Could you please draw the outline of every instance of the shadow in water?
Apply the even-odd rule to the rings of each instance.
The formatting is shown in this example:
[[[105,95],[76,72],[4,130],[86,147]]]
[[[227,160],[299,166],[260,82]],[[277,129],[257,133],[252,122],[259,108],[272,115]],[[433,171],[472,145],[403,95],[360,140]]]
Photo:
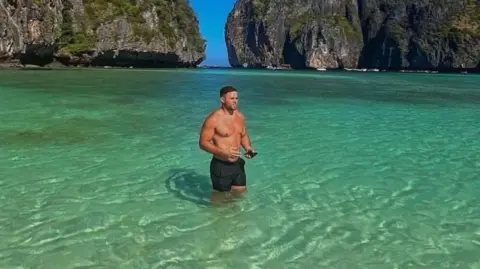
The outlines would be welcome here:
[[[198,172],[192,169],[180,168],[176,168],[168,170],[168,175],[165,184],[166,189],[180,199],[204,206],[215,205],[217,206],[222,205],[226,205],[239,200],[244,196],[240,193],[221,192],[223,193],[213,192],[210,179],[208,175],[198,173]]]
[[[177,197],[184,200],[192,202],[199,205],[210,205],[210,198],[212,193],[212,189],[209,176],[208,175],[200,174],[196,171],[192,169],[177,168],[175,169],[170,169],[168,172],[168,176],[165,184],[168,191],[173,194]]]

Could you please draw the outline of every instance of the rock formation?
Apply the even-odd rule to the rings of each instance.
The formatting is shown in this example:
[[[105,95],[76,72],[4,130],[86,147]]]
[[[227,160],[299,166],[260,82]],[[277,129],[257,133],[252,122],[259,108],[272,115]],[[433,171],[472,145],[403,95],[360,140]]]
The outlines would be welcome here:
[[[199,65],[205,58],[205,40],[200,36],[197,18],[186,0],[0,0],[0,62],[30,64],[43,66],[56,62],[66,65],[94,66],[105,65],[111,66],[156,67],[189,67]]]
[[[227,19],[225,27],[225,37],[230,65],[234,67],[240,67],[245,64],[251,67],[277,66],[287,64],[294,68],[369,68],[392,69],[436,69],[445,70],[461,68],[480,68],[480,0],[338,0],[334,1],[320,0],[237,0]]]

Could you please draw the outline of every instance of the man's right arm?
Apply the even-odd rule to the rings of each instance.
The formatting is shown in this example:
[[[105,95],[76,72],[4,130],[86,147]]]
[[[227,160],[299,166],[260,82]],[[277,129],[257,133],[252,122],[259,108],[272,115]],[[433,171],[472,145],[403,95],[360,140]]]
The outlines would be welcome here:
[[[213,138],[215,131],[215,122],[216,120],[212,113],[205,119],[200,132],[199,142],[199,146],[201,149],[214,155],[221,155],[225,154],[222,151],[222,150],[212,143]]]

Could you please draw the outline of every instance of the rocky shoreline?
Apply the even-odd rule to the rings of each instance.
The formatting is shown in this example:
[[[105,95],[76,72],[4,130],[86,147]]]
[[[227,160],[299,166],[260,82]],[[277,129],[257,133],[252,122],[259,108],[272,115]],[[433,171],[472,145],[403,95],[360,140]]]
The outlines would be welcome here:
[[[172,68],[187,69],[200,68],[197,66],[183,66],[179,65],[165,66],[144,66],[124,65],[126,66],[118,65],[65,65],[59,62],[53,62],[50,64],[44,65],[26,64],[22,64],[15,61],[7,62],[0,63],[0,71],[5,70],[62,70],[85,69],[101,69],[99,68],[108,69],[157,69]]]
[[[272,72],[279,71],[302,72],[302,71],[323,72],[342,72],[381,73],[410,73],[433,74],[459,74],[480,75],[480,69],[459,69],[437,70],[419,70],[411,69],[413,70],[403,69],[398,70],[396,69],[365,69],[367,68],[360,69],[342,68],[318,70],[312,68],[300,69],[289,69],[281,68],[277,69],[260,67],[247,68],[245,69],[271,70]],[[123,66],[107,66],[109,65],[101,66],[67,66],[57,62],[43,66],[28,64],[25,65],[12,63],[0,63],[0,73],[3,69],[4,71],[15,70],[21,71],[40,70],[46,71],[50,70],[52,71],[59,70],[74,70],[97,69],[163,69],[166,67],[145,67]],[[169,68],[180,69],[231,69],[243,69],[236,67],[217,67],[195,66],[185,67],[175,66]]]

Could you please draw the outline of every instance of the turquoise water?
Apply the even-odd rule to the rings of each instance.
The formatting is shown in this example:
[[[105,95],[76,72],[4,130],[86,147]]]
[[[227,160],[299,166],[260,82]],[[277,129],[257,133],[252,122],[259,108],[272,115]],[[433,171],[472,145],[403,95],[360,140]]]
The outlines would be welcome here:
[[[480,76],[429,74],[285,72],[230,70],[92,70],[0,72],[0,255],[0,268],[68,269],[73,268],[289,268],[480,268],[480,107]],[[218,206],[210,205],[209,155],[198,148],[198,133],[204,117],[219,105],[218,92],[223,85],[232,85],[239,88],[240,108],[245,115],[253,146],[259,153],[255,159],[247,160],[248,192],[241,199]]]

